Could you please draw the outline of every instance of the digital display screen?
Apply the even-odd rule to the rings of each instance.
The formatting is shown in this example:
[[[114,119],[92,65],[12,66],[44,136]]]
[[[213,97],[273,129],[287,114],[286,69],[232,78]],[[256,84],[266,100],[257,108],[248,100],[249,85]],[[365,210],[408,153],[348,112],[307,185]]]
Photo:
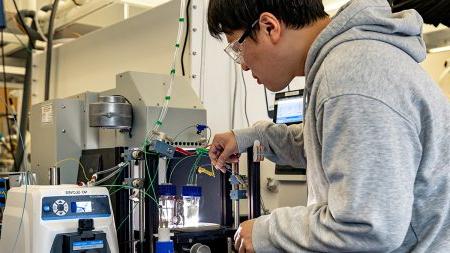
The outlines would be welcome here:
[[[77,213],[90,213],[93,211],[92,208],[92,202],[90,201],[84,201],[80,202],[72,202],[71,205],[72,212]]]
[[[277,101],[276,123],[280,124],[299,123],[303,121],[303,97],[297,96],[293,97],[290,97],[281,99]]]

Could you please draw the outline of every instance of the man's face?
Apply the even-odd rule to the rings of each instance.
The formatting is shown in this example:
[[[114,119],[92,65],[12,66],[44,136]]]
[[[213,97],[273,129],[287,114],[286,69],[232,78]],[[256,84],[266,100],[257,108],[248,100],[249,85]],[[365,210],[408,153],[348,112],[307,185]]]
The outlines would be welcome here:
[[[244,71],[251,71],[258,84],[262,84],[271,91],[276,92],[284,89],[292,80],[295,76],[295,73],[293,73],[292,66],[288,66],[290,61],[289,57],[292,58],[285,50],[286,50],[282,43],[275,43],[267,32],[260,30],[256,32],[256,41],[249,37],[248,36],[240,46],[242,61],[241,66]],[[239,30],[241,31],[236,31],[231,34],[226,35],[228,43],[231,43],[239,39],[245,31]]]

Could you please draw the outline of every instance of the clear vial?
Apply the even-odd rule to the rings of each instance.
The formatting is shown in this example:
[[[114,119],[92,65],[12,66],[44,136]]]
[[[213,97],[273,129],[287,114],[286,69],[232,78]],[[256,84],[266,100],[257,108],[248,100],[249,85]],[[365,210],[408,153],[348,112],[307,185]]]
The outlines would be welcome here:
[[[199,222],[199,212],[201,196],[201,187],[197,186],[189,185],[185,186],[184,185],[182,189],[183,201],[183,207],[184,225],[185,227],[198,226]]]
[[[159,223],[160,227],[165,228],[172,228],[176,226],[175,222],[176,220],[176,186],[171,184],[163,184],[158,186],[159,194]]]

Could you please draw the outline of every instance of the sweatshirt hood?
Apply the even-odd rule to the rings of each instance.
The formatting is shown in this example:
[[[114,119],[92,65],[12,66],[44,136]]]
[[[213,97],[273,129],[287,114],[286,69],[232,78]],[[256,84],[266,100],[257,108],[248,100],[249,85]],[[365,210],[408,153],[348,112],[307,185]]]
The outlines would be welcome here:
[[[306,87],[311,86],[317,71],[325,58],[331,50],[343,43],[356,40],[375,40],[387,43],[402,50],[410,56],[417,62],[423,61],[426,57],[426,47],[421,35],[422,31],[423,19],[415,10],[408,10],[396,13],[392,13],[391,8],[387,0],[352,0],[342,7],[332,19],[330,23],[320,34],[316,39],[309,50],[305,66],[306,82]]]

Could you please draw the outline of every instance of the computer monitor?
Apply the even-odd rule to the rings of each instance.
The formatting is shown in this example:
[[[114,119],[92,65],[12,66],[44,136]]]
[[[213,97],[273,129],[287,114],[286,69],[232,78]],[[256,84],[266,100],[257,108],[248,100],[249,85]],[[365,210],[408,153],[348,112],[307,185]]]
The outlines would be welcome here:
[[[274,112],[275,110],[273,121],[277,124],[284,124],[289,125],[294,124],[298,124],[302,123],[304,118],[303,111],[303,89],[291,91],[282,92],[275,94],[275,101]],[[287,165],[282,165],[276,164],[275,169],[275,175],[306,175],[306,168],[297,168]]]
[[[275,112],[274,119],[274,123],[281,124],[286,124],[288,125],[293,124],[297,124],[302,123],[304,118],[303,111],[303,89],[299,90],[277,93],[275,96],[275,106],[274,108]]]

